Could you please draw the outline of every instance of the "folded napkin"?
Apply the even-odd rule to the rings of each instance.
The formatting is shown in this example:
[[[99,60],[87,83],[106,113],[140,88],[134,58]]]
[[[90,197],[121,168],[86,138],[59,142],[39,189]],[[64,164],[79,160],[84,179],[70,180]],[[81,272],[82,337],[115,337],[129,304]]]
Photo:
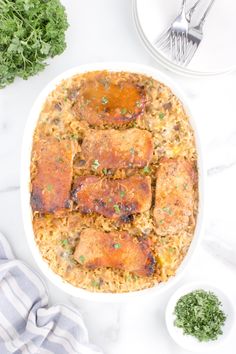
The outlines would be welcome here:
[[[0,232],[0,354],[72,354],[76,353],[83,354],[97,354],[102,352],[91,345],[89,343],[87,330],[78,311],[69,307],[60,305],[56,306],[48,307],[48,297],[45,288],[43,284],[36,274],[20,261],[15,259],[8,243],[4,236]]]

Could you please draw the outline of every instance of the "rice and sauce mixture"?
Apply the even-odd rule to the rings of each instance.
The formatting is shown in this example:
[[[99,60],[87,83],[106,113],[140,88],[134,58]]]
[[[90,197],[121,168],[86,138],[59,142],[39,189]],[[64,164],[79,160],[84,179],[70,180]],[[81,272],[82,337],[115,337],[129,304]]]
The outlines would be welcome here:
[[[174,275],[187,252],[193,236],[196,222],[198,203],[197,156],[193,131],[181,102],[165,85],[145,75],[123,72],[96,71],[74,76],[61,82],[48,97],[43,107],[34,133],[31,163],[31,201],[35,239],[44,260],[48,263],[52,270],[74,286],[96,292],[128,292],[152,287]]]

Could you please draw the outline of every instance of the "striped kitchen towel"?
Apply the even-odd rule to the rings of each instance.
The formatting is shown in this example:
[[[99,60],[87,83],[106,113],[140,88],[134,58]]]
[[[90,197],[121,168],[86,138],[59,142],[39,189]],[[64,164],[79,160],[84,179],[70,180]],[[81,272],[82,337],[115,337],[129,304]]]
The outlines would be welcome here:
[[[0,354],[72,354],[76,353],[83,354],[97,354],[102,352],[89,344],[87,329],[84,324],[79,312],[75,309],[60,305],[56,306],[48,307],[48,297],[44,286],[38,276],[23,263],[15,259],[8,243],[4,236],[0,232]]]

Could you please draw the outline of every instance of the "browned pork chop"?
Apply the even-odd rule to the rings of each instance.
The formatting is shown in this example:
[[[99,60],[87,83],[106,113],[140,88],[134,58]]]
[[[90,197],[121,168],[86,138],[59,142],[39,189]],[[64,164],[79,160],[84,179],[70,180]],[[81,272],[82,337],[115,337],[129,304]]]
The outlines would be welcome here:
[[[37,211],[41,213],[54,213],[59,212],[66,208],[70,208],[70,193],[73,171],[73,159],[77,149],[77,142],[70,140],[62,140],[60,141],[55,138],[48,138],[35,142],[33,149],[33,155],[35,162],[36,171],[32,181],[31,204],[33,211]]]
[[[150,209],[152,197],[151,190],[151,181],[150,177],[132,176],[128,178],[124,179],[111,180],[107,178],[101,178],[97,176],[83,176],[77,178],[74,184],[72,193],[73,199],[77,204],[77,208],[83,213],[88,214],[94,212],[105,216],[109,218],[120,218],[121,221],[127,222],[132,220],[131,214],[140,213]]]
[[[177,158],[162,158],[157,172],[156,189],[156,196],[154,212],[154,216],[157,227],[156,232],[161,235],[169,234],[173,234],[185,229],[189,222],[193,217],[194,205],[194,187],[196,183],[196,171],[193,164],[181,157]]]
[[[87,168],[99,171],[103,169],[133,168],[138,167],[143,167],[149,164],[152,158],[154,149],[151,132],[134,128],[121,131],[110,129],[112,130],[101,130],[90,132],[83,141],[81,149],[81,158],[85,160]]]
[[[110,77],[108,78],[101,74],[85,81],[80,88],[79,94],[76,102],[74,106],[74,110],[79,119],[86,120],[91,125],[102,127],[102,125],[113,125],[120,126],[133,121],[144,112],[146,101],[146,97],[144,88],[135,83],[130,80],[119,79],[116,74],[109,73]]]
[[[140,276],[151,276],[155,270],[155,261],[148,242],[144,240],[141,241],[125,232],[111,232],[107,233],[93,229],[87,229],[81,232],[79,242],[75,250],[74,255],[75,260],[85,267],[93,269],[101,267],[110,267],[127,271],[134,273]]]

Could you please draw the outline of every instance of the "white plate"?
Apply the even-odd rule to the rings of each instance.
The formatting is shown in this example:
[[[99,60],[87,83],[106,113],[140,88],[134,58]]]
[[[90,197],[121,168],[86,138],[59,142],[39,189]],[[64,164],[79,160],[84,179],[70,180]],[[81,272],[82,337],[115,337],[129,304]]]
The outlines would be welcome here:
[[[179,288],[171,297],[168,303],[166,308],[166,312],[165,316],[167,328],[171,336],[176,343],[182,347],[190,351],[195,352],[204,353],[213,350],[224,342],[232,331],[233,327],[235,323],[235,311],[233,303],[229,296],[225,293],[218,287],[214,284],[211,284],[203,282],[194,282],[185,285]],[[174,321],[176,317],[173,313],[176,304],[180,297],[197,289],[202,289],[206,291],[210,291],[214,293],[222,303],[222,308],[224,312],[227,316],[225,323],[222,329],[223,330],[223,334],[219,336],[217,340],[213,341],[205,342],[199,342],[196,338],[189,335],[184,335],[182,329],[174,326]]]
[[[235,20],[236,6],[235,0],[216,0],[206,20],[204,27],[204,37],[193,59],[187,68],[175,64],[156,48],[153,43],[164,30],[169,27],[170,23],[175,19],[179,12],[182,0],[169,1],[163,0],[133,0],[133,11],[135,23],[140,37],[143,43],[148,50],[157,60],[170,69],[176,72],[193,76],[215,75],[225,73],[236,69],[236,48],[235,44],[236,30]],[[193,17],[193,24],[197,23],[209,1],[202,0]],[[189,0],[187,3],[189,7],[196,2],[193,0]]]
[[[202,156],[199,138],[192,113],[187,99],[179,87],[167,76],[154,68],[137,64],[127,63],[98,63],[96,64],[90,64],[76,67],[65,72],[58,76],[45,87],[36,100],[29,115],[24,134],[22,150],[21,171],[21,202],[25,232],[31,251],[39,267],[46,277],[61,289],[72,295],[90,300],[107,301],[122,301],[142,297],[149,294],[157,295],[167,289],[178,280],[188,265],[190,259],[193,254],[200,239],[203,220],[204,190],[205,171],[203,165]],[[194,237],[188,252],[184,260],[178,270],[176,276],[168,280],[168,282],[159,284],[152,288],[139,291],[119,294],[107,293],[96,293],[81,289],[74,286],[65,281],[51,270],[48,265],[43,259],[37,246],[34,238],[34,234],[32,224],[32,214],[30,204],[30,192],[29,188],[30,182],[30,165],[32,145],[33,133],[39,117],[39,114],[48,95],[62,80],[70,77],[76,74],[97,70],[104,70],[106,69],[112,71],[124,71],[140,73],[151,76],[155,79],[160,81],[167,85],[182,102],[186,111],[190,118],[190,122],[195,132],[196,146],[198,154],[199,186],[199,207],[196,227]]]

